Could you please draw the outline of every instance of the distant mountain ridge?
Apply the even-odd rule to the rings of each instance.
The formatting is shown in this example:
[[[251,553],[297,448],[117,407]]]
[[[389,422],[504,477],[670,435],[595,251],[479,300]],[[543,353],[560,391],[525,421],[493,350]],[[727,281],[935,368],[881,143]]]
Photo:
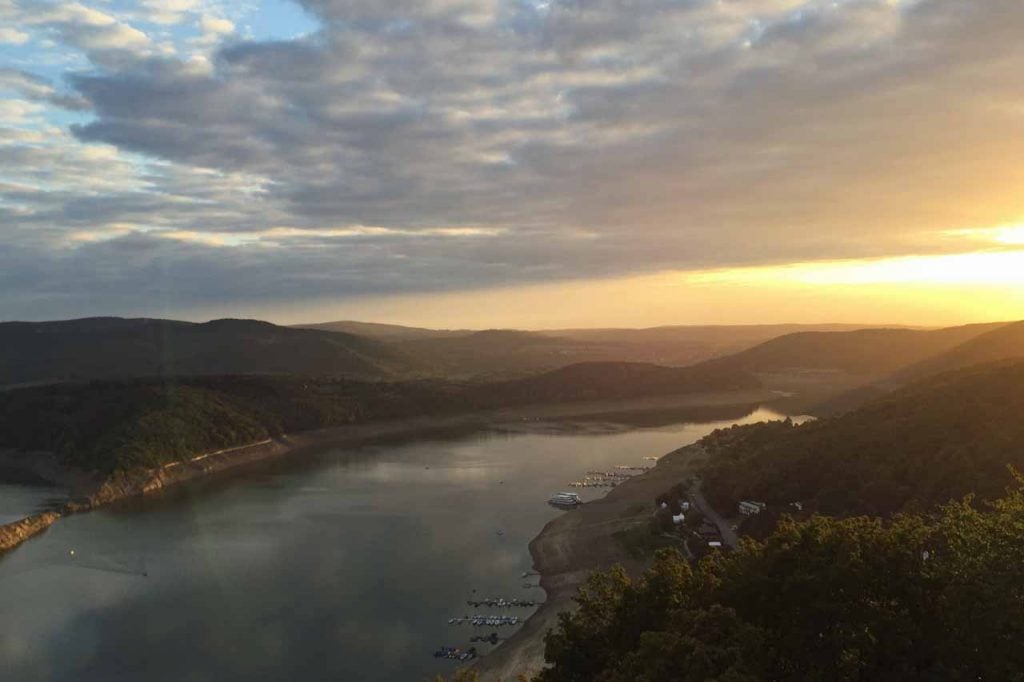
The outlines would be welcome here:
[[[904,381],[984,363],[1014,359],[1024,357],[1024,322],[1017,322],[1000,326],[992,330],[971,339],[941,354],[921,361],[904,368],[894,376],[894,380]]]
[[[366,322],[345,320],[332,322],[292,325],[293,328],[308,329],[346,333],[386,340],[403,340],[419,338],[438,338],[470,335],[474,330],[446,330],[415,327],[393,324]]]
[[[958,329],[970,331],[983,330],[980,334],[975,335],[952,347],[899,367],[862,385],[826,398],[811,408],[810,412],[817,415],[834,415],[856,408],[912,382],[946,372],[959,370],[987,363],[1024,358],[1024,322],[987,324]]]
[[[260,321],[227,319],[198,323],[154,319],[90,318],[55,322],[0,322],[0,384],[174,375],[273,373],[333,375],[367,379],[387,378],[410,369],[410,360],[381,342],[349,334],[287,328]]]
[[[534,374],[581,362],[627,362],[657,364],[667,366],[686,366],[747,349],[781,335],[809,331],[846,331],[861,329],[863,325],[824,324],[816,325],[785,324],[769,325],[673,325],[638,329],[616,328],[545,330],[495,329],[483,330],[440,330],[351,321],[339,321],[302,327],[363,334],[387,342],[416,361],[427,373],[449,377],[501,379]]]
[[[841,371],[853,374],[887,374],[947,351],[984,334],[1002,328],[1006,323],[968,325],[934,330],[920,330],[900,328],[865,329],[837,332],[800,332],[779,337],[733,355],[708,361],[705,365],[730,367],[741,370],[756,372],[777,372],[791,370],[806,370]]]

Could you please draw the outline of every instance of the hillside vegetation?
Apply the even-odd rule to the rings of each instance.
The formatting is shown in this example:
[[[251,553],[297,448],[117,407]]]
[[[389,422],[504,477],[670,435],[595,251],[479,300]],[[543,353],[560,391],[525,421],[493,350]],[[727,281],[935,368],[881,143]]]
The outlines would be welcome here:
[[[756,388],[760,384],[752,376],[727,371],[713,372],[642,365],[589,363],[529,379],[494,383],[462,383],[431,380],[396,382],[364,382],[343,379],[261,375],[140,380],[40,386],[0,393],[0,447],[31,451],[51,451],[60,454],[69,466],[101,473],[162,464],[214,450],[246,444],[283,434],[373,420],[452,414],[534,404],[627,398]]]
[[[1024,496],[1018,491],[981,510],[970,504],[952,504],[936,516],[905,515],[890,524],[863,517],[839,520],[819,516],[802,523],[785,521],[765,543],[746,542],[730,555],[712,554],[694,568],[676,553],[664,552],[642,579],[632,580],[620,569],[593,575],[578,596],[579,611],[561,614],[559,625],[546,638],[546,657],[550,666],[535,679],[539,682],[676,682],[847,681],[1022,680],[1024,671],[1024,574],[1018,567],[1024,552]]]
[[[763,373],[808,370],[840,371],[860,375],[888,374],[911,364],[950,350],[969,340],[1001,327],[1003,323],[972,325],[935,330],[889,329],[868,329],[834,332],[803,332],[781,336],[739,353],[705,363],[714,367],[727,367],[744,371]]]
[[[73,321],[30,323],[0,323],[0,385],[34,382],[207,374],[280,373],[340,376],[367,379],[383,378],[410,371],[409,359],[379,341],[348,334],[281,327],[253,320],[220,320],[201,324],[164,320],[107,318],[93,318]]]
[[[973,328],[991,328],[986,331],[950,349],[902,367],[891,373],[850,389],[818,397],[807,402],[806,410],[811,414],[829,416],[852,410],[915,380],[945,372],[952,371],[990,362],[1014,359],[1024,359],[1024,322],[977,326]]]
[[[899,381],[905,381],[985,363],[1018,358],[1024,358],[1024,322],[1017,322],[994,329],[967,341],[950,350],[902,369],[893,379]]]
[[[780,507],[799,500],[808,509],[838,515],[868,514],[885,516],[905,510],[926,509],[973,492],[983,499],[998,498],[1010,481],[1007,466],[1024,467],[1024,362],[1014,361],[970,368],[922,380],[844,415],[795,426],[789,423],[763,424],[717,431],[702,441],[712,456],[704,474],[706,491],[719,508],[729,509],[740,499],[758,499]]]

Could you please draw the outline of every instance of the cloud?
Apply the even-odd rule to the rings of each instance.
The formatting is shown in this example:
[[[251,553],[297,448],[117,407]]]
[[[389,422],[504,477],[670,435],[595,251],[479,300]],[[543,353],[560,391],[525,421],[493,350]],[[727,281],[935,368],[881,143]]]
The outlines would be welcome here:
[[[107,12],[79,2],[48,2],[44,0],[4,0],[0,5],[0,18],[21,29],[40,31],[63,44],[85,52],[93,63],[112,66],[125,66],[135,57],[154,53],[154,44],[147,34],[137,28]]]
[[[200,28],[205,34],[224,35],[229,34],[235,31],[235,24],[229,20],[207,15],[203,15],[199,22]]]
[[[1024,6],[1012,0],[838,0],[632,0],[530,2],[526,0],[303,0],[302,7],[320,22],[319,32],[289,40],[244,41],[229,17],[183,1],[165,8],[200,32],[190,59],[163,56],[150,38],[114,14],[76,3],[20,11],[18,29],[44,30],[88,56],[94,67],[65,75],[78,107],[94,113],[59,144],[15,140],[6,147],[0,185],[0,207],[20,212],[5,219],[24,247],[48,262],[74,263],[69,272],[92,273],[95,282],[62,280],[51,289],[103,291],[151,276],[137,266],[114,267],[114,253],[150,254],[161,270],[187,282],[184,298],[318,296],[468,288],[576,278],[613,277],[667,269],[694,269],[950,251],[949,230],[1002,225],[1024,214],[1021,126]],[[0,74],[26,101],[60,106],[49,83],[11,70]],[[65,158],[66,169],[45,180],[36,169]],[[90,160],[85,152],[96,144],[115,156]]]
[[[66,110],[84,110],[88,108],[87,102],[83,99],[74,95],[58,92],[49,81],[33,74],[15,69],[0,68],[0,91],[7,90],[15,92],[30,102],[44,102]]]
[[[142,20],[157,24],[172,25],[180,23],[186,20],[190,14],[201,10],[202,6],[199,0],[139,0],[138,5],[133,13]]]
[[[22,45],[28,41],[30,37],[28,33],[24,32],[8,27],[0,27],[0,44]]]

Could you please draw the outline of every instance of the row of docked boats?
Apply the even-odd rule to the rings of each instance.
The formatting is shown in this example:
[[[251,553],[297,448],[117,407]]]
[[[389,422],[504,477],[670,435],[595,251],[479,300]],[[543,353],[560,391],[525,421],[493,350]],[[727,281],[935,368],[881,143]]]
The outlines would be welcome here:
[[[479,608],[483,606],[502,608],[528,608],[536,606],[536,602],[532,600],[495,598],[487,598],[489,599],[471,600],[467,600],[467,605],[475,608]]]
[[[611,479],[586,477],[585,480],[570,482],[568,486],[576,488],[614,488],[620,481]]]
[[[451,618],[448,622],[449,625],[456,625],[469,624],[475,627],[491,627],[514,626],[519,623],[519,616],[490,615],[488,616],[480,615],[478,616],[467,616]]]
[[[435,658],[460,661],[461,662],[471,661],[477,657],[477,651],[474,646],[465,651],[454,647],[441,646],[434,654]]]

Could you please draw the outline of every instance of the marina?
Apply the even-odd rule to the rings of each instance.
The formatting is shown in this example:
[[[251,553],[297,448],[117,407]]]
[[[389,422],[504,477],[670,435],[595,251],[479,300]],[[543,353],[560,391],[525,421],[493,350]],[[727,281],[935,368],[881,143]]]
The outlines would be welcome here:
[[[494,615],[484,616],[467,616],[451,618],[447,621],[449,625],[459,625],[468,624],[474,627],[496,627],[515,626],[520,622],[520,618],[517,616]]]
[[[610,489],[615,487],[622,482],[651,469],[651,466],[616,465],[613,470],[604,471],[598,470],[589,470],[583,479],[569,482],[568,486],[572,488],[589,488]],[[644,461],[657,461],[657,457],[645,457]]]

